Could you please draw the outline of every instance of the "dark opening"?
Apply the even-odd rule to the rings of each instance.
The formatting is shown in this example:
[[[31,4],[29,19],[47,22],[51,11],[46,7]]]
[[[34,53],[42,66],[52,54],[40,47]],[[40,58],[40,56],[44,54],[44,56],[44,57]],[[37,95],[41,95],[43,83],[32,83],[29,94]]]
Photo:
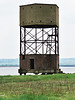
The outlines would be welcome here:
[[[34,59],[30,59],[30,69],[34,69]]]
[[[23,61],[25,59],[25,55],[23,55],[22,58]]]

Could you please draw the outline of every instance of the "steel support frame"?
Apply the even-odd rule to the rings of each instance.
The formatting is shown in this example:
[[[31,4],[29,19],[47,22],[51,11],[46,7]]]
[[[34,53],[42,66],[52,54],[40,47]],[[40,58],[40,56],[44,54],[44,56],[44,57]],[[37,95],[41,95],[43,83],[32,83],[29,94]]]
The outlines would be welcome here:
[[[20,27],[20,55],[31,54],[59,54],[59,27],[55,26],[56,27],[46,28],[28,28]]]

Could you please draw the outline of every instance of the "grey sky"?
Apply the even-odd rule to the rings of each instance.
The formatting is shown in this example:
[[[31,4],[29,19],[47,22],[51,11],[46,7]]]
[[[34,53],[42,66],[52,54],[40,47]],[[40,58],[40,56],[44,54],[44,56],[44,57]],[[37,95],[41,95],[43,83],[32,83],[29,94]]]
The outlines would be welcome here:
[[[59,40],[60,44],[60,57],[63,58],[73,58],[71,57],[75,58],[75,0],[0,0],[0,58],[15,58],[19,57],[19,37],[20,39],[19,34],[20,34],[19,29],[19,6],[22,5],[34,3],[42,3],[57,4],[59,7],[59,18],[60,18],[59,20],[60,24],[59,22],[60,27],[59,25],[60,41]]]

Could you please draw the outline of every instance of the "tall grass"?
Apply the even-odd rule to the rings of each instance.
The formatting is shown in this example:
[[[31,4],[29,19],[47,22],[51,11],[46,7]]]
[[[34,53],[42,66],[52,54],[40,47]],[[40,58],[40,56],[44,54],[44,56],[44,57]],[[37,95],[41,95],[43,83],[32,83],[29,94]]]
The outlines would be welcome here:
[[[39,75],[29,76],[31,75],[27,76],[0,76],[0,100],[75,100],[75,74],[55,74],[53,75]]]

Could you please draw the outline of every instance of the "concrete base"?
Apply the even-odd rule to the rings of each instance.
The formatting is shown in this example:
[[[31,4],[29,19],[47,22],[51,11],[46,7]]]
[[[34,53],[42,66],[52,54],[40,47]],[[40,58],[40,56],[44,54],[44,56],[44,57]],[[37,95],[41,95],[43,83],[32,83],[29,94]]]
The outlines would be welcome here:
[[[58,54],[54,55],[56,54],[32,54],[28,55],[20,55],[20,69],[17,71],[21,74],[20,75],[22,74],[31,73],[39,74],[37,73],[48,73],[46,74],[52,73],[50,74],[57,73],[61,73],[61,70],[59,68],[59,55]]]
[[[29,70],[19,69],[18,71],[20,74],[21,76],[22,74],[26,75],[26,73],[32,73],[37,74],[42,73],[42,75],[47,74],[60,73],[64,73],[59,69],[52,70],[54,69],[50,70]]]

